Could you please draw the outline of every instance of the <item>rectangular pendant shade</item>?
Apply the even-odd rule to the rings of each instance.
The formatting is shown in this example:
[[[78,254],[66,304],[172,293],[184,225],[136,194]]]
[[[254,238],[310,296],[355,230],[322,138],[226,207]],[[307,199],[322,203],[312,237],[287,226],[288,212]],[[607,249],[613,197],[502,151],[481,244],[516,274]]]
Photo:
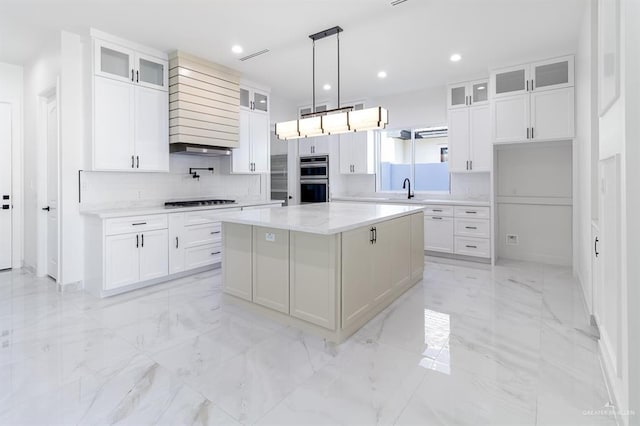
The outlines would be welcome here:
[[[337,134],[355,131],[364,131],[378,129],[384,129],[388,123],[388,111],[384,108],[378,107],[355,111],[343,112],[314,117],[300,119],[276,124],[276,136],[280,139],[284,140],[325,135]]]
[[[276,135],[279,139],[285,140],[292,139],[296,139],[301,137],[298,128],[298,120],[276,123],[275,127],[275,131]]]

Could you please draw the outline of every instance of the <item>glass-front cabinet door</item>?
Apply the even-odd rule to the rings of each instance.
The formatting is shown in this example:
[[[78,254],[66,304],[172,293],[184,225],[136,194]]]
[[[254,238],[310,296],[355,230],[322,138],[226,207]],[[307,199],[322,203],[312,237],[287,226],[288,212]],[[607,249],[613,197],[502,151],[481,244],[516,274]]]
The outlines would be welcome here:
[[[135,78],[134,62],[135,54],[133,50],[127,49],[118,45],[101,40],[95,39],[94,50],[95,62],[94,64],[95,74],[98,75],[122,81],[134,82]]]
[[[513,95],[526,93],[529,89],[529,65],[521,65],[521,66],[506,68],[493,72],[490,82],[494,97],[508,96]]]
[[[464,83],[454,84],[448,86],[448,109],[463,107],[468,106],[469,102],[468,83]]]
[[[254,91],[253,94],[253,110],[261,112],[268,112],[269,108],[269,102],[268,95],[262,92]]]
[[[574,86],[574,56],[565,56],[567,57],[556,58],[549,60],[533,63],[531,67],[532,90],[538,91],[542,90],[555,89]]]
[[[240,107],[246,109],[251,109],[251,101],[250,90],[246,88],[241,87],[240,90]]]
[[[168,62],[162,59],[156,58],[152,56],[138,53],[136,56],[135,82],[143,86],[156,89],[168,90],[168,83],[167,79],[168,75],[168,69],[167,71]]]
[[[469,83],[470,101],[470,105],[475,105],[488,104],[489,100],[489,82],[488,78],[483,80],[479,80]]]

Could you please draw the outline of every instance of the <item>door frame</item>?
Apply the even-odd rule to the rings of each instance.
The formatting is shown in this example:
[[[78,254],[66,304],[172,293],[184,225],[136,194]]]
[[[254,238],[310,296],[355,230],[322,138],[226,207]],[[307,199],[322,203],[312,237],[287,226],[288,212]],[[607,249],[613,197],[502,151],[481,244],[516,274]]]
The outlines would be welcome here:
[[[58,168],[57,191],[58,207],[56,211],[57,216],[58,250],[58,268],[55,280],[58,284],[61,280],[61,244],[60,219],[61,215],[60,190],[60,142],[61,138],[60,113],[60,99],[59,94],[60,78],[57,77],[55,86],[44,91],[37,96],[37,165],[37,228],[37,253],[36,272],[37,276],[47,276],[47,245],[48,233],[47,214],[41,210],[48,202],[48,187],[47,183],[48,157],[47,129],[48,105],[54,99],[56,103],[57,113],[57,160]]]

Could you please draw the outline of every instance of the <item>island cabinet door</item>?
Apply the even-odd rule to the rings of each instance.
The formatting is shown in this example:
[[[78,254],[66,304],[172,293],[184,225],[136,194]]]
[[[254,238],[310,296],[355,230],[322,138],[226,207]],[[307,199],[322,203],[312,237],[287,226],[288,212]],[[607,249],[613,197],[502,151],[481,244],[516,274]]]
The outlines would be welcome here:
[[[340,279],[340,235],[320,235],[301,232],[290,232],[290,315],[294,317],[331,330],[336,330],[336,299],[337,285]]]
[[[384,223],[389,231],[388,237],[389,239],[389,244],[381,244],[382,232],[378,232],[378,238],[376,242],[377,250],[383,249],[384,246],[389,253],[387,262],[391,261],[391,267],[385,268],[390,270],[390,289],[407,286],[411,279],[412,248],[411,239],[412,223],[411,216],[405,216],[400,218]],[[387,238],[386,231],[384,237]]]
[[[289,314],[289,231],[279,229],[253,226],[253,302],[284,313]]]
[[[359,322],[367,314],[374,303],[376,289],[373,282],[373,263],[375,253],[373,240],[372,227],[364,227],[342,233],[342,329],[348,328]]]
[[[252,226],[246,225],[223,223],[222,228],[222,239],[223,243],[222,258],[223,290],[227,293],[240,298],[250,301],[252,300]]]

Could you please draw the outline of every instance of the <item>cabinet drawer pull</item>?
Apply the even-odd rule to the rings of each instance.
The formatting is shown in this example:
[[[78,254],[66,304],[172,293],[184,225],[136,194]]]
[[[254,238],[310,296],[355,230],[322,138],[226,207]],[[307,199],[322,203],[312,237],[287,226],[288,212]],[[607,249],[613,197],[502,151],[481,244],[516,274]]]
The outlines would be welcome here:
[[[216,255],[221,253],[222,252],[219,251],[211,253],[211,255]]]
[[[474,226],[465,226],[466,229],[471,229],[475,230],[478,228]]]
[[[472,248],[477,249],[477,246],[473,245],[466,245],[467,248]]]
[[[465,211],[466,214],[477,214],[477,211]]]
[[[431,211],[436,212],[442,212],[442,209],[434,209]]]
[[[214,231],[210,232],[211,235],[218,234],[222,232],[220,231]]]
[[[146,222],[140,222],[136,223],[132,223],[132,226],[146,225],[148,223]]]
[[[437,220],[442,220],[442,217],[438,217],[434,216],[431,218]]]

